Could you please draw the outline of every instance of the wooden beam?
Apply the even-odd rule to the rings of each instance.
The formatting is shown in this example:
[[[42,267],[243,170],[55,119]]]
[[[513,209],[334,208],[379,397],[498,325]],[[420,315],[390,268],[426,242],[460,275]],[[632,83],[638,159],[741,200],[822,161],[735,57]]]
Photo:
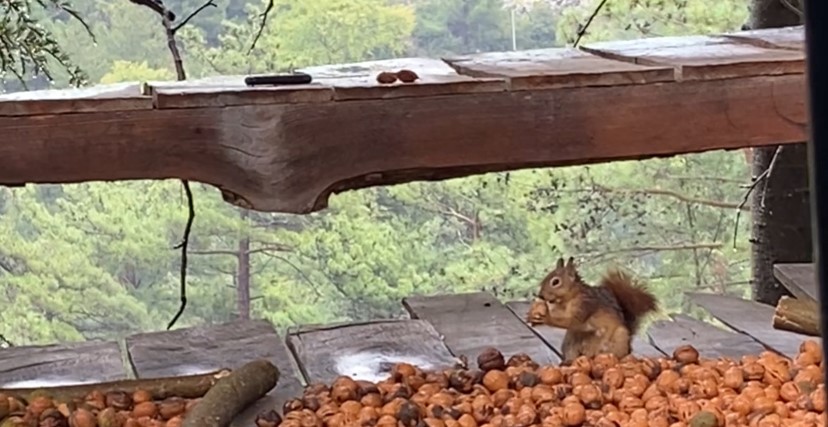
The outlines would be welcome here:
[[[410,59],[310,68],[317,81],[304,87],[246,88],[241,76],[215,78],[202,82],[149,84],[149,95],[134,94],[135,106],[110,103],[98,111],[74,98],[38,105],[38,93],[0,101],[0,185],[181,178],[218,186],[227,201],[249,209],[304,214],[324,208],[331,193],[380,185],[446,179],[488,172],[647,158],[714,150],[796,143],[806,140],[805,78],[801,51],[764,48],[746,40],[762,32],[739,38],[671,38],[646,42],[655,49],[644,53],[634,44],[590,47],[604,57],[609,50],[616,60],[563,48],[489,54],[455,59],[452,67],[438,60]],[[374,79],[378,70],[395,70],[410,68],[422,77],[417,83],[380,85]]]
[[[410,297],[403,299],[403,304],[413,318],[422,319],[431,323],[437,331],[445,337],[445,342],[454,355],[467,357],[470,364],[476,367],[476,359],[481,352],[488,347],[495,347],[507,358],[515,354],[522,353],[528,354],[536,362],[542,364],[558,363],[560,359],[557,353],[528,326],[507,307],[486,291],[460,294]]]
[[[381,321],[311,326],[304,326],[292,329],[289,333],[288,343],[309,383],[328,383],[343,375],[359,380],[379,381],[388,377],[395,363],[406,362],[427,370],[434,370],[451,368],[458,362],[449,351],[432,325],[422,320],[387,320]]]
[[[703,293],[686,293],[691,301],[709,312],[712,316],[731,328],[754,339],[766,347],[789,357],[795,357],[803,340],[815,338],[786,331],[774,329],[772,323],[774,312],[773,306],[728,296]]]
[[[774,276],[792,295],[798,299],[809,299],[815,302],[819,301],[816,279],[816,273],[813,263],[794,263],[790,264],[774,264]]]
[[[675,349],[683,345],[690,345],[697,349],[702,357],[709,358],[717,358],[722,357],[739,358],[745,355],[757,355],[766,349],[763,346],[747,335],[722,329],[684,315],[672,315],[672,320],[658,320],[648,327],[647,333],[652,344],[668,355],[672,355]]]
[[[294,369],[294,365],[286,346],[270,323],[263,320],[240,320],[217,325],[195,327],[166,331],[137,334],[127,338],[127,347],[138,377],[145,378],[176,376],[204,373],[223,368],[236,369],[249,362],[261,358],[270,360],[281,371],[277,386],[266,396],[249,407],[233,420],[231,427],[247,427],[253,425],[257,415],[266,410],[275,409],[280,412],[284,402],[301,394],[302,385]]]
[[[89,342],[71,343],[57,345],[23,346],[0,349],[0,388],[34,388],[93,383],[125,379],[129,377],[122,360],[120,348],[116,342],[90,341]]]

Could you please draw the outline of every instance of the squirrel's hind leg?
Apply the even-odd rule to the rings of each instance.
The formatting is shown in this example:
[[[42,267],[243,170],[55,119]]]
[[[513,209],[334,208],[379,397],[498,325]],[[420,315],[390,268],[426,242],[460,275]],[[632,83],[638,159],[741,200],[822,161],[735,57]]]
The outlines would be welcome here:
[[[619,325],[610,335],[605,337],[601,346],[601,352],[612,354],[619,358],[623,358],[631,353],[631,335],[629,330],[625,327]]]

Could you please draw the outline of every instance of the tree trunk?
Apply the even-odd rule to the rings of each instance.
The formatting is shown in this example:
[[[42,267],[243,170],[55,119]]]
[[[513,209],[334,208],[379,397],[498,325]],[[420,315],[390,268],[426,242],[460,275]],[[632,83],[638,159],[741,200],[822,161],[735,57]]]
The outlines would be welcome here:
[[[237,307],[239,319],[246,320],[250,320],[250,284],[251,280],[250,271],[250,238],[246,235],[239,240],[237,256],[238,261],[236,282],[237,286]],[[240,215],[243,221],[247,219],[248,213],[245,209],[240,209]]]
[[[752,195],[752,253],[753,299],[759,302],[775,305],[782,296],[790,294],[773,278],[773,263],[812,262],[812,254],[807,149],[804,143],[795,145],[788,145],[780,152],[769,180],[757,185]],[[786,7],[781,0],[752,0],[749,28],[754,29],[781,27],[802,24],[799,16]],[[776,147],[755,148],[752,158],[753,177],[757,177],[767,169],[776,151]],[[764,209],[761,203],[764,196]]]

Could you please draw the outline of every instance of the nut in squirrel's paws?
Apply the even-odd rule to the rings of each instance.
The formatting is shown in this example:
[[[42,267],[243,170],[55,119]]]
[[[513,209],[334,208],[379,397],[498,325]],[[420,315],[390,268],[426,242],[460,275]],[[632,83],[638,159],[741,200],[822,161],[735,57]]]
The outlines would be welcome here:
[[[527,322],[531,325],[543,324],[546,317],[548,313],[548,306],[546,302],[541,299],[535,299],[532,303],[527,314]]]

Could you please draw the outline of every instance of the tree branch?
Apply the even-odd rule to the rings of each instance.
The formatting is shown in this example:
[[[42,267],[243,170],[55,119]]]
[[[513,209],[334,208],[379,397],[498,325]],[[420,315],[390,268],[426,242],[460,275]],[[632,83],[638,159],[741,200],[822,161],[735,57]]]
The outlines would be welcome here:
[[[210,5],[215,6],[212,0],[208,1],[192,13],[179,25],[174,27],[172,23],[175,19],[175,14],[168,10],[161,0],[129,0],[134,3],[145,6],[162,16],[162,22],[166,35],[168,47],[172,56],[178,81],[186,80],[186,74],[175,37],[175,32],[191,19]],[[167,326],[168,331],[175,325],[186,308],[187,303],[186,292],[186,278],[188,263],[188,253],[189,239],[195,217],[195,212],[193,196],[188,180],[181,180],[182,184],[187,197],[188,215],[181,243],[175,247],[181,249],[180,286],[180,307]]]
[[[694,244],[660,245],[636,246],[632,247],[615,249],[601,252],[595,252],[576,255],[579,257],[586,257],[593,258],[622,253],[637,252],[654,252],[677,251],[687,250],[708,249],[718,249],[722,247],[723,243],[698,243]]]
[[[237,256],[240,254],[253,254],[265,252],[290,252],[293,248],[286,245],[269,245],[241,252],[230,250],[215,250],[193,251],[189,251],[189,254],[194,255],[216,255]]]
[[[727,209],[737,209],[747,211],[751,209],[740,202],[740,204],[713,200],[698,198],[682,194],[675,191],[656,188],[630,189],[606,187],[600,184],[594,184],[596,189],[603,192],[628,193],[636,194],[657,195],[671,197],[683,202]]]
[[[261,36],[266,26],[268,17],[274,6],[274,0],[269,0],[267,5],[265,9],[262,14],[260,14],[261,21],[259,27],[255,36],[248,51],[248,55],[252,52]]]
[[[174,34],[181,28],[187,24],[190,20],[201,12],[208,7],[218,7],[212,0],[209,0],[194,11],[178,24],[172,28],[172,33]]]
[[[589,27],[594,19],[604,6],[608,0],[602,0],[594,10],[587,20],[584,25],[580,26],[577,36],[573,44],[573,47],[577,47],[581,39],[586,33]]]
[[[747,186],[747,189],[740,204],[740,209],[746,205],[756,187],[759,183],[764,181],[762,192],[762,197],[760,204],[761,209],[765,209],[765,198],[770,177],[776,165],[777,160],[783,148],[780,144],[775,151],[768,166],[759,176],[755,178],[751,184]],[[737,212],[733,236],[733,247],[736,248],[737,244],[738,229],[741,211],[742,210],[737,211]]]
[[[14,344],[10,341],[2,334],[0,334],[0,343],[4,343],[9,347],[14,347]]]

